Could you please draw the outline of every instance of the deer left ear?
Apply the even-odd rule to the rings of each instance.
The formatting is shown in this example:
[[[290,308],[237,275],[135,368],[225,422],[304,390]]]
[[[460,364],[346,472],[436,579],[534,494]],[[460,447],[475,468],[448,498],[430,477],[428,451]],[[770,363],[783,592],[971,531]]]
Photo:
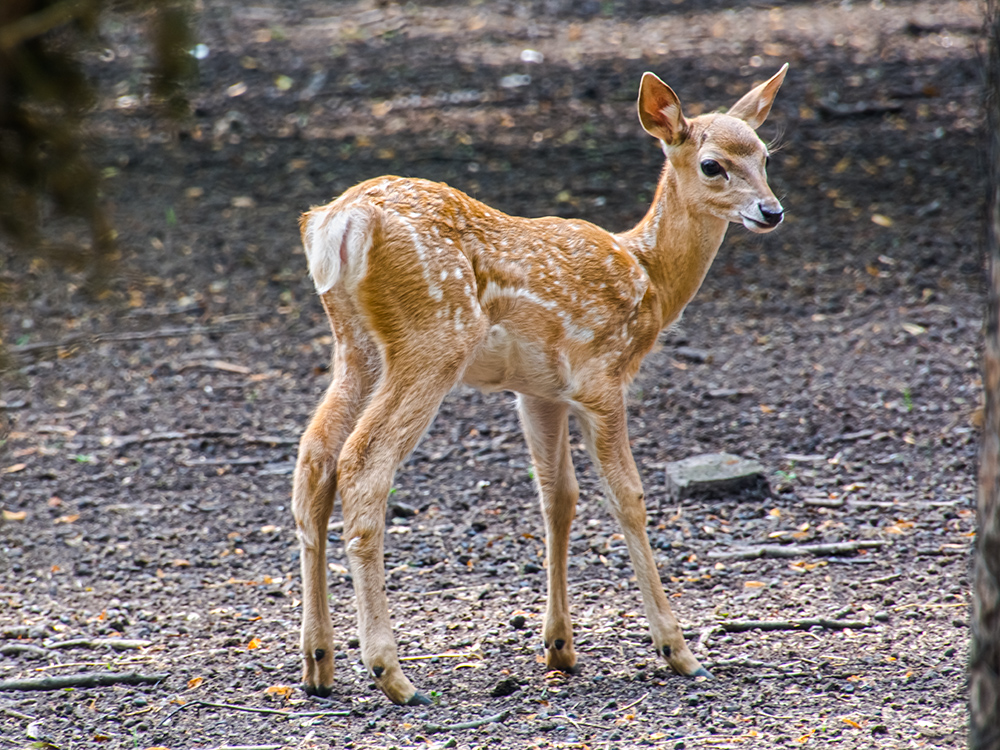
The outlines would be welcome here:
[[[788,67],[787,62],[772,78],[760,85],[741,98],[726,114],[743,120],[754,129],[758,128],[766,119],[771,109],[775,96],[785,77]]]

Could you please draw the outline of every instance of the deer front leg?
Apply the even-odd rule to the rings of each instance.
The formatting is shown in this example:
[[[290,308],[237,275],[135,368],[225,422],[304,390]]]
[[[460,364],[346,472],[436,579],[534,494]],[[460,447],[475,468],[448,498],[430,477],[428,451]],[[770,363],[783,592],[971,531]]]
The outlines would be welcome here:
[[[621,399],[609,405],[603,405],[580,414],[580,421],[585,440],[601,475],[610,506],[622,529],[641,593],[654,647],[668,662],[673,670],[683,675],[712,677],[694,656],[684,640],[682,631],[667,601],[646,531],[646,513],[643,488],[628,443],[624,393]]]
[[[517,402],[525,436],[533,462],[546,529],[548,600],[543,632],[547,668],[551,670],[573,671],[576,663],[567,590],[567,563],[569,535],[579,493],[572,462],[568,430],[568,409],[566,405],[521,395]]]

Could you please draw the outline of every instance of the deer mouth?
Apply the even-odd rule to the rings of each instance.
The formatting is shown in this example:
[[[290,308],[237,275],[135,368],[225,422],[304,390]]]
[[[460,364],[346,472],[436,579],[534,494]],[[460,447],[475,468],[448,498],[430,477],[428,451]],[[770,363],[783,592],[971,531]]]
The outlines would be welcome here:
[[[777,225],[763,222],[741,213],[740,215],[746,228],[756,232],[767,232],[774,229]]]

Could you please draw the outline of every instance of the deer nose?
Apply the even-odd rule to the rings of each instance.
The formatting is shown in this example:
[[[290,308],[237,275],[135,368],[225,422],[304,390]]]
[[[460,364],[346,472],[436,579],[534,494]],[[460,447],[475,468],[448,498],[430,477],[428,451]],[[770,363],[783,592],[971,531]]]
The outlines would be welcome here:
[[[783,220],[783,210],[779,204],[776,211],[766,207],[762,204],[758,204],[759,209],[765,224],[770,227],[775,227]]]

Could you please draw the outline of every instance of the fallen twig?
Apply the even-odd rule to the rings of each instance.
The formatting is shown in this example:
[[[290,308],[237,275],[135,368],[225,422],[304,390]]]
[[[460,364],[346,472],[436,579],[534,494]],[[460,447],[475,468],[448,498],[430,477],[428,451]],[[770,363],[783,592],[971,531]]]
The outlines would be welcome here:
[[[437,658],[471,658],[475,657],[481,659],[484,657],[480,654],[467,652],[463,653],[448,652],[443,653],[416,655],[410,656],[398,657],[398,661],[410,661],[427,660]]]
[[[183,704],[169,714],[160,722],[160,727],[178,713],[192,707],[202,707],[226,709],[259,714],[276,715],[288,718],[299,718],[329,716],[337,716],[342,717],[351,715],[351,711],[342,711],[295,712],[288,710],[252,707],[235,704],[216,703],[198,700],[194,700]]]
[[[707,553],[709,558],[717,558],[756,559],[763,558],[787,558],[807,556],[832,556],[849,554],[862,549],[876,548],[888,545],[891,542],[878,540],[867,540],[861,541],[806,545],[767,545],[746,549]]]
[[[433,734],[450,731],[472,729],[492,723],[498,723],[503,721],[509,716],[509,711],[506,710],[495,715],[468,722],[446,725],[440,725],[429,723],[423,724],[423,731],[429,734]]]
[[[22,713],[10,708],[3,707],[0,708],[0,712],[13,718],[28,721],[33,721],[37,720],[37,717]]]
[[[645,699],[649,697],[649,693],[645,693],[642,697],[623,707],[617,709],[618,713],[622,713],[644,701]]]
[[[876,578],[868,579],[861,582],[864,584],[873,584],[888,583],[896,580],[902,577],[902,574],[897,573]]]
[[[562,714],[560,715],[554,715],[549,717],[550,720],[565,720],[572,724],[579,732],[582,726],[601,730],[608,731],[609,727],[604,725],[600,725],[572,718],[567,715]]]
[[[727,621],[719,622],[716,627],[726,632],[744,632],[752,630],[795,630],[806,629],[817,626],[822,628],[835,630],[850,629],[861,629],[869,627],[873,624],[867,621],[858,621],[838,620],[822,618],[802,618],[804,619],[761,621],[752,620],[738,621]]]
[[[157,684],[165,680],[169,676],[165,674],[144,675],[134,672],[127,673],[81,673],[72,675],[54,676],[36,679],[31,679],[0,681],[0,692],[42,690],[40,691],[58,690],[66,688],[85,688],[109,686],[118,684],[131,685]]]
[[[166,442],[205,438],[222,438],[235,437],[239,435],[238,430],[222,429],[211,429],[209,430],[192,430],[180,432],[167,432],[151,433],[144,435],[136,435],[120,436],[114,440],[113,447],[122,448],[134,445],[143,445],[155,442]]]
[[[202,368],[222,371],[236,374],[247,375],[251,373],[251,369],[242,365],[236,364],[216,359],[214,360],[204,360],[190,361],[182,364],[178,367],[174,368],[174,372],[183,372],[190,369]]]
[[[38,657],[48,657],[50,652],[46,649],[41,647],[29,644],[12,643],[0,647],[0,655],[9,656],[19,654],[29,654]]]
[[[110,648],[116,651],[135,650],[147,647],[152,644],[150,641],[142,640],[106,638],[108,639],[74,639],[63,641],[50,642],[46,645],[52,649],[87,648],[95,649],[104,648]]]
[[[47,351],[64,349],[107,342],[123,342],[149,340],[160,338],[177,338],[195,335],[226,332],[234,329],[225,326],[194,326],[190,327],[173,327],[157,329],[152,331],[138,331],[98,334],[79,334],[69,336],[61,341],[53,342],[42,342],[10,347],[10,352],[14,355],[33,355]]]

